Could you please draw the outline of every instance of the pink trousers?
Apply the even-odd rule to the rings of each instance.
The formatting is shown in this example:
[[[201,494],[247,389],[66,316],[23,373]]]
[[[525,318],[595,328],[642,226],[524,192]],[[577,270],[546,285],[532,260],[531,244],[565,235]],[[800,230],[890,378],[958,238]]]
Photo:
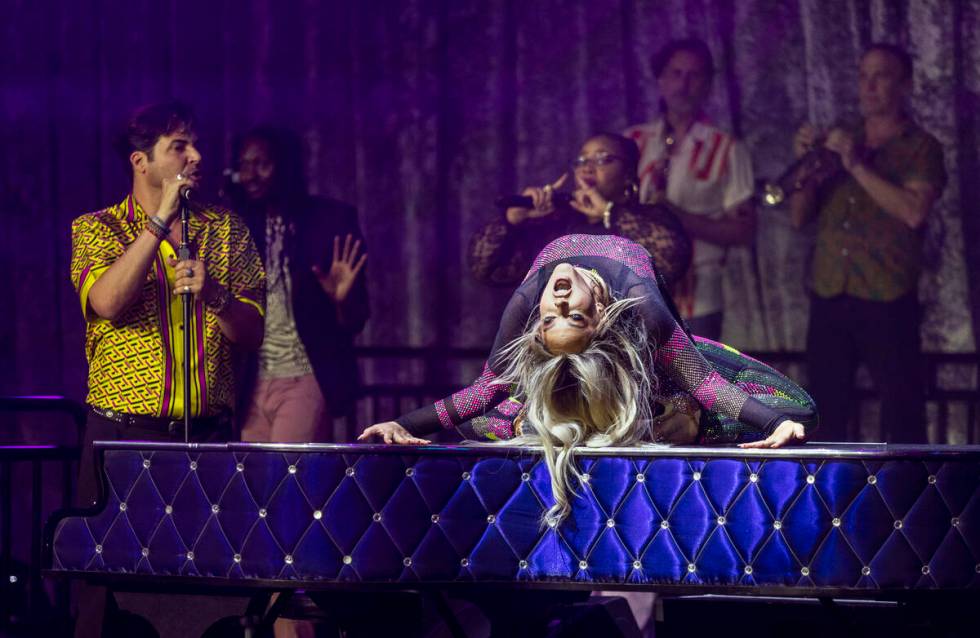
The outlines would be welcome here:
[[[259,379],[247,412],[241,435],[242,441],[255,442],[326,442],[331,434],[329,409],[313,374],[295,377],[269,378]]]

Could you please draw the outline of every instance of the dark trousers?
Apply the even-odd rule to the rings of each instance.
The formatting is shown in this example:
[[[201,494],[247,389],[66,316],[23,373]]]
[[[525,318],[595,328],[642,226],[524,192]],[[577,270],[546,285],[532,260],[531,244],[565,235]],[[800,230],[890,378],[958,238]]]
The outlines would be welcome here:
[[[809,390],[816,402],[821,424],[815,439],[827,441],[848,441],[847,423],[855,412],[854,389],[855,370],[863,362],[870,372],[874,387],[881,401],[882,438],[891,443],[926,443],[925,405],[919,329],[920,311],[915,295],[911,294],[891,302],[873,302],[843,295],[831,298],[812,297],[807,347]]]
[[[184,434],[182,428],[170,433],[166,428],[152,429],[125,425],[105,418],[90,411],[86,423],[85,433],[81,449],[79,476],[74,501],[77,507],[89,507],[97,500],[100,481],[97,471],[93,440],[134,440],[176,442],[184,442]],[[73,590],[76,613],[75,637],[102,637],[106,618],[106,613],[110,600],[108,588],[90,585],[77,580]],[[217,429],[191,430],[189,439],[194,442],[225,442],[231,439],[230,419],[228,425]]]

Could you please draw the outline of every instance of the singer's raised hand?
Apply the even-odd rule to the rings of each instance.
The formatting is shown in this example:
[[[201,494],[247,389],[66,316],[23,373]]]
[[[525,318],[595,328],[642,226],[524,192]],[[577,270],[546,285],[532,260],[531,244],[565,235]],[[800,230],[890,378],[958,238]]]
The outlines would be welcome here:
[[[563,173],[557,180],[542,187],[526,187],[521,194],[531,198],[533,202],[533,208],[529,209],[516,207],[506,210],[506,219],[513,225],[517,225],[528,219],[538,218],[551,214],[555,209],[553,197],[555,190],[559,189],[567,181],[568,173]]]
[[[171,177],[164,177],[162,180],[162,189],[159,209],[155,213],[147,211],[150,215],[154,214],[167,224],[177,215],[179,210],[180,192],[181,187],[188,185],[191,181],[182,173],[179,172]]]
[[[576,177],[577,189],[572,193],[573,200],[569,203],[572,208],[586,216],[590,222],[597,222],[602,221],[608,201],[601,195],[595,187],[591,186],[578,176]]]
[[[367,252],[358,257],[361,244],[361,239],[354,241],[352,235],[348,234],[344,242],[343,250],[341,251],[339,236],[334,236],[332,261],[329,271],[325,272],[318,266],[313,265],[313,271],[325,293],[337,304],[342,303],[347,297],[367,259]]]

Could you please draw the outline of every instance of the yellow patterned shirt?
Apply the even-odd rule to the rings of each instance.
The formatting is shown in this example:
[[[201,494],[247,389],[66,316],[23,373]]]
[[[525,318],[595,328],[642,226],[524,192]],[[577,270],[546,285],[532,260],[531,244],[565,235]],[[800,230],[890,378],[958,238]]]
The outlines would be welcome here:
[[[147,273],[140,296],[114,322],[97,316],[88,304],[88,295],[94,283],[144,230],[146,215],[131,194],[118,205],[78,217],[72,224],[71,277],[86,320],[86,354],[89,366],[87,402],[92,406],[134,414],[180,419],[184,414],[183,385],[183,313],[181,296],[172,293],[176,276],[169,259],[177,254],[170,242],[162,241]],[[190,216],[189,239],[192,255],[204,263],[209,276],[226,288],[238,299],[264,313],[265,275],[255,245],[242,219],[226,209],[212,208]],[[216,316],[198,300],[193,306],[190,332],[192,336],[191,379],[191,416],[211,416],[234,407],[234,387],[231,360],[231,342],[221,333]]]

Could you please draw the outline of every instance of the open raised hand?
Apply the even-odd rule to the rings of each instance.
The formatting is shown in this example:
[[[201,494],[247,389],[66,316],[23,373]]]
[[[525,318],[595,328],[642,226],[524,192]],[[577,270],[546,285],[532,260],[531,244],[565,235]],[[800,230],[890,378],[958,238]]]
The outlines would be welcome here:
[[[325,293],[336,303],[341,303],[346,299],[367,259],[367,252],[358,257],[361,244],[360,239],[354,241],[352,235],[348,234],[341,251],[339,236],[334,236],[332,261],[329,269],[326,273],[318,266],[313,266],[313,271]]]

